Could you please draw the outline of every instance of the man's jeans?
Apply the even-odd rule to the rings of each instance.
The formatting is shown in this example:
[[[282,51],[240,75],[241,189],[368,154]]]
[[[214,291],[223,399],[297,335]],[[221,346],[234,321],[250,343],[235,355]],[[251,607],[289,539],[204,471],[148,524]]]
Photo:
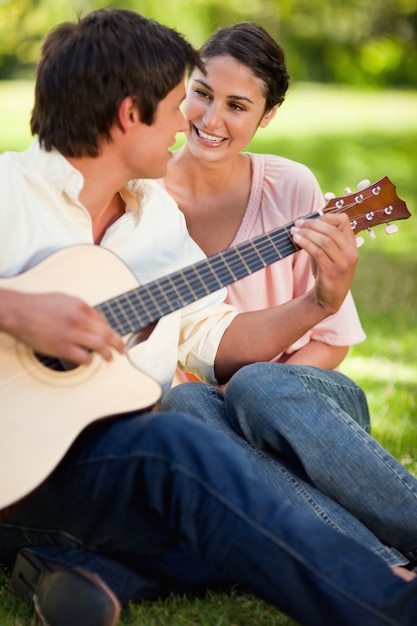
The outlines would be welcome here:
[[[183,410],[199,418],[213,428],[226,434],[251,453],[259,472],[277,493],[303,509],[309,510],[333,527],[359,541],[381,556],[391,565],[398,565],[417,560],[417,480],[366,433],[369,428],[369,416],[366,399],[361,389],[341,373],[321,370],[315,367],[260,363],[242,368],[231,380],[224,395],[214,387],[200,383],[187,383],[174,388],[167,395],[163,403],[164,410]]]
[[[238,583],[306,625],[379,626],[386,624],[415,626],[417,619],[417,582],[407,583],[393,575],[381,559],[355,541],[339,533],[312,514],[292,505],[259,477],[257,466],[251,459],[252,455],[192,417],[174,412],[134,416],[111,423],[103,423],[81,436],[48,480],[26,507],[0,526],[0,561],[12,566],[16,551],[25,546],[38,547],[38,553],[70,565],[89,567],[101,575],[124,601],[153,595],[157,589],[160,568],[170,568],[170,553],[177,551],[195,572],[196,579]],[[181,588],[181,570],[171,567],[171,577]]]

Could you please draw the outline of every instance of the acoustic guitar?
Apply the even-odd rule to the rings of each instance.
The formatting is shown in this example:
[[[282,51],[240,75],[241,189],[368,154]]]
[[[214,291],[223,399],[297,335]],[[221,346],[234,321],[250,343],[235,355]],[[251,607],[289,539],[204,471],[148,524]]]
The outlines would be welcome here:
[[[0,333],[0,458],[2,470],[0,493],[0,510],[16,502],[39,486],[56,466],[79,434],[88,426],[97,421],[152,408],[158,401],[162,392],[159,383],[132,365],[128,353],[123,356],[116,353],[109,364],[96,355],[90,365],[65,368],[56,360],[35,353],[29,348],[5,333]],[[152,327],[160,318],[285,257],[294,253],[299,249],[290,236],[292,222],[145,285],[139,285],[133,274],[114,253],[95,245],[75,245],[58,251],[30,270],[15,277],[0,280],[0,287],[35,293],[62,291],[82,298],[101,312],[115,330],[123,336],[135,335]],[[398,197],[390,180],[386,177],[371,185],[363,186],[358,192],[332,198],[322,210],[304,217],[315,218],[321,214],[343,212],[348,214],[354,233],[385,223],[388,234],[396,229],[392,221],[411,217],[407,207]]]

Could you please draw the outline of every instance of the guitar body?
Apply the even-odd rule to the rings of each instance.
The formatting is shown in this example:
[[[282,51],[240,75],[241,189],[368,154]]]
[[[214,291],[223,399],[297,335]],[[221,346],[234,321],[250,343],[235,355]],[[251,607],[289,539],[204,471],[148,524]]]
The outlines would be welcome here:
[[[31,350],[5,333],[0,333],[0,392],[1,398],[0,421],[0,454],[3,470],[0,493],[0,510],[26,495],[41,483],[57,465],[78,435],[90,424],[100,419],[151,408],[160,399],[161,389],[158,383],[133,365],[127,356],[114,353],[113,361],[109,364],[96,355],[91,364],[66,371],[55,371],[43,364]],[[0,281],[0,287],[35,293],[58,291],[77,296],[94,305],[138,286],[135,277],[117,256],[99,246],[81,245],[63,249],[22,275]]]

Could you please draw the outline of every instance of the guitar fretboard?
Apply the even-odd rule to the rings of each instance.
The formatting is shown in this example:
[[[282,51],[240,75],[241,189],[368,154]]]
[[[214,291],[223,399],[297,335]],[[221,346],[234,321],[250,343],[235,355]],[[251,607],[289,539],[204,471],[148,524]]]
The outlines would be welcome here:
[[[271,264],[297,251],[298,247],[294,244],[289,231],[295,222],[291,222],[280,228],[258,236],[237,246],[215,254],[199,262],[127,292],[122,295],[106,301],[96,307],[106,318],[113,328],[123,335],[141,330],[151,325],[162,317]],[[307,217],[317,217],[320,213],[314,213]]]

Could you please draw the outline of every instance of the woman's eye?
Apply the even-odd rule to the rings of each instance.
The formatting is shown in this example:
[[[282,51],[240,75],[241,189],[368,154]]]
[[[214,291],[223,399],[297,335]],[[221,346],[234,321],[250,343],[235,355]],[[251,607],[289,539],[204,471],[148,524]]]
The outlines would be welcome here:
[[[230,105],[229,105],[233,110],[238,111],[242,111],[246,110],[239,104],[234,103],[230,103]]]
[[[206,92],[200,89],[196,89],[195,92],[198,96],[206,98],[210,97],[209,96]]]

